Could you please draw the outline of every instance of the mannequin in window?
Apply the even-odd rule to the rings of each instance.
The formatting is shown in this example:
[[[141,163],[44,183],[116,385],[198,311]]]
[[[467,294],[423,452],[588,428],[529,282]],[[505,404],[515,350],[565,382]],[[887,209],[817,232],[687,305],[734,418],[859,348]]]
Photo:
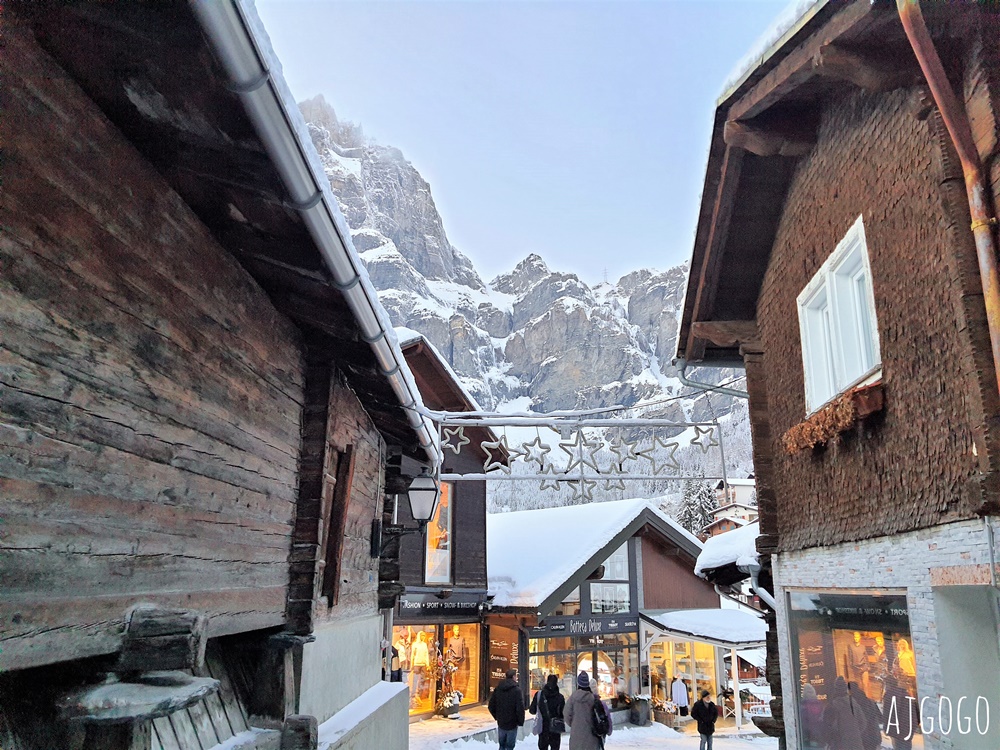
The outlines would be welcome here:
[[[464,694],[467,693],[470,666],[468,656],[468,647],[459,625],[453,625],[447,639],[446,654],[458,668],[455,677],[455,688]]]
[[[428,700],[430,683],[429,677],[430,657],[427,641],[427,632],[419,631],[412,648],[410,661],[415,678],[415,692],[421,701]]]
[[[868,660],[868,655],[867,648],[862,642],[862,637],[860,632],[855,631],[853,634],[853,642],[848,645],[849,678],[848,682],[855,682],[859,683],[865,693],[868,694],[869,684],[869,674],[870,664]]]

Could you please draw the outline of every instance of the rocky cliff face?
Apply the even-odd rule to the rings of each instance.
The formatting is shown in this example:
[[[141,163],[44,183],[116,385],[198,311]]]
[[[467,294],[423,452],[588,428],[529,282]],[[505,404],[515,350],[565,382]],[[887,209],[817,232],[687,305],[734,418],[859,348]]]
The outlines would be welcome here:
[[[519,398],[537,411],[651,403],[682,392],[670,362],[674,351],[686,269],[682,265],[663,272],[640,269],[613,283],[590,287],[573,274],[549,269],[540,255],[528,255],[509,272],[485,284],[468,258],[449,242],[429,186],[398,149],[370,143],[358,127],[338,120],[333,109],[319,96],[301,105],[329,178],[352,231],[353,240],[395,325],[419,330],[440,350],[483,406],[489,408]],[[696,395],[649,408],[647,412],[677,418],[727,413],[731,405],[726,398],[713,396],[710,408],[703,396]],[[708,373],[714,378],[726,377],[727,373]]]

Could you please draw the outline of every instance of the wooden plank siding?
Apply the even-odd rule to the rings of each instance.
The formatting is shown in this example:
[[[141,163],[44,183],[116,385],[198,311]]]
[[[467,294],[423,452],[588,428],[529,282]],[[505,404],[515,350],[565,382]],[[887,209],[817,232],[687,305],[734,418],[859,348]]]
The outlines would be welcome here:
[[[116,650],[124,611],[139,600],[196,609],[210,614],[212,636],[283,624],[298,467],[304,377],[299,333],[162,179],[52,60],[11,23],[0,65],[6,91],[0,137],[4,147],[4,182],[0,197],[0,496],[0,555],[4,574],[0,602],[0,667],[11,670]]]

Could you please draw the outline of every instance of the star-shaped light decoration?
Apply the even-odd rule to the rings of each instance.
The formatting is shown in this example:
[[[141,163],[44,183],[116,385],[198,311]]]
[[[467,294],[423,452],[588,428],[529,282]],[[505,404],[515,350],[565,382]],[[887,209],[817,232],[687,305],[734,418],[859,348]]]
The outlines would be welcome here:
[[[663,469],[668,467],[676,469],[680,468],[675,456],[679,446],[676,442],[666,442],[658,435],[654,434],[652,443],[649,447],[637,452],[637,456],[645,459],[649,461],[651,465],[651,471],[653,475],[659,475]],[[656,452],[658,448],[669,451],[668,457],[657,456]]]
[[[612,473],[624,473],[623,465],[626,461],[633,460],[637,460],[639,456],[636,451],[636,446],[634,442],[624,440],[620,430],[612,441],[608,443],[608,450],[617,457],[617,460],[613,460],[609,471]]]
[[[551,463],[547,463],[540,472],[543,478],[538,488],[543,491],[549,489],[560,490],[559,482],[553,479],[544,478],[548,476],[556,476],[558,473],[555,468]]]
[[[624,491],[626,489],[625,482],[620,478],[615,479],[608,479],[604,481],[604,486],[605,490],[609,491],[616,490]]]
[[[533,462],[538,464],[539,469],[543,470],[548,462],[544,457],[552,450],[550,446],[542,442],[540,436],[536,436],[535,440],[530,442],[522,443],[522,449],[521,454],[527,464]]]
[[[481,446],[488,456],[484,464],[484,472],[487,473],[498,469],[504,473],[510,474],[511,470],[510,466],[504,462],[504,451],[508,456],[511,463],[519,456],[523,455],[521,452],[512,448],[508,445],[505,433],[497,441],[482,441]]]
[[[590,466],[595,472],[600,473],[594,455],[601,445],[588,442],[583,430],[577,430],[573,442],[560,442],[559,446],[571,459],[563,471],[568,474],[578,466],[583,473],[585,467]]]
[[[460,453],[462,447],[471,443],[471,440],[464,434],[464,426],[459,426],[451,427],[445,427],[443,431],[442,447],[450,449],[457,455]]]
[[[695,426],[696,436],[691,441],[691,445],[698,445],[705,454],[714,446],[719,446],[719,442],[714,436],[715,426],[710,426],[706,428]]]
[[[586,479],[581,477],[580,479],[569,483],[573,493],[572,500],[582,499],[589,503],[593,500],[593,489],[597,486],[597,481]]]

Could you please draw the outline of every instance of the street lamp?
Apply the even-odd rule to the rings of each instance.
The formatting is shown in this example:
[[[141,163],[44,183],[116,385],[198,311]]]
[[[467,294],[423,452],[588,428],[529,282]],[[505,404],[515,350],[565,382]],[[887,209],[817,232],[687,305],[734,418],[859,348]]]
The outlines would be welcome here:
[[[440,488],[434,477],[430,473],[428,467],[423,467],[420,475],[412,480],[407,493],[408,500],[410,505],[411,515],[418,525],[414,531],[422,530],[433,517],[436,511],[440,495]]]
[[[426,526],[436,513],[440,495],[440,488],[435,478],[427,467],[422,467],[421,474],[412,480],[407,492],[407,497],[412,517],[416,523],[416,527],[407,527],[401,524],[382,524],[381,519],[374,519],[372,524],[371,553],[373,557],[383,557],[386,553],[388,543],[405,535],[423,532]]]

